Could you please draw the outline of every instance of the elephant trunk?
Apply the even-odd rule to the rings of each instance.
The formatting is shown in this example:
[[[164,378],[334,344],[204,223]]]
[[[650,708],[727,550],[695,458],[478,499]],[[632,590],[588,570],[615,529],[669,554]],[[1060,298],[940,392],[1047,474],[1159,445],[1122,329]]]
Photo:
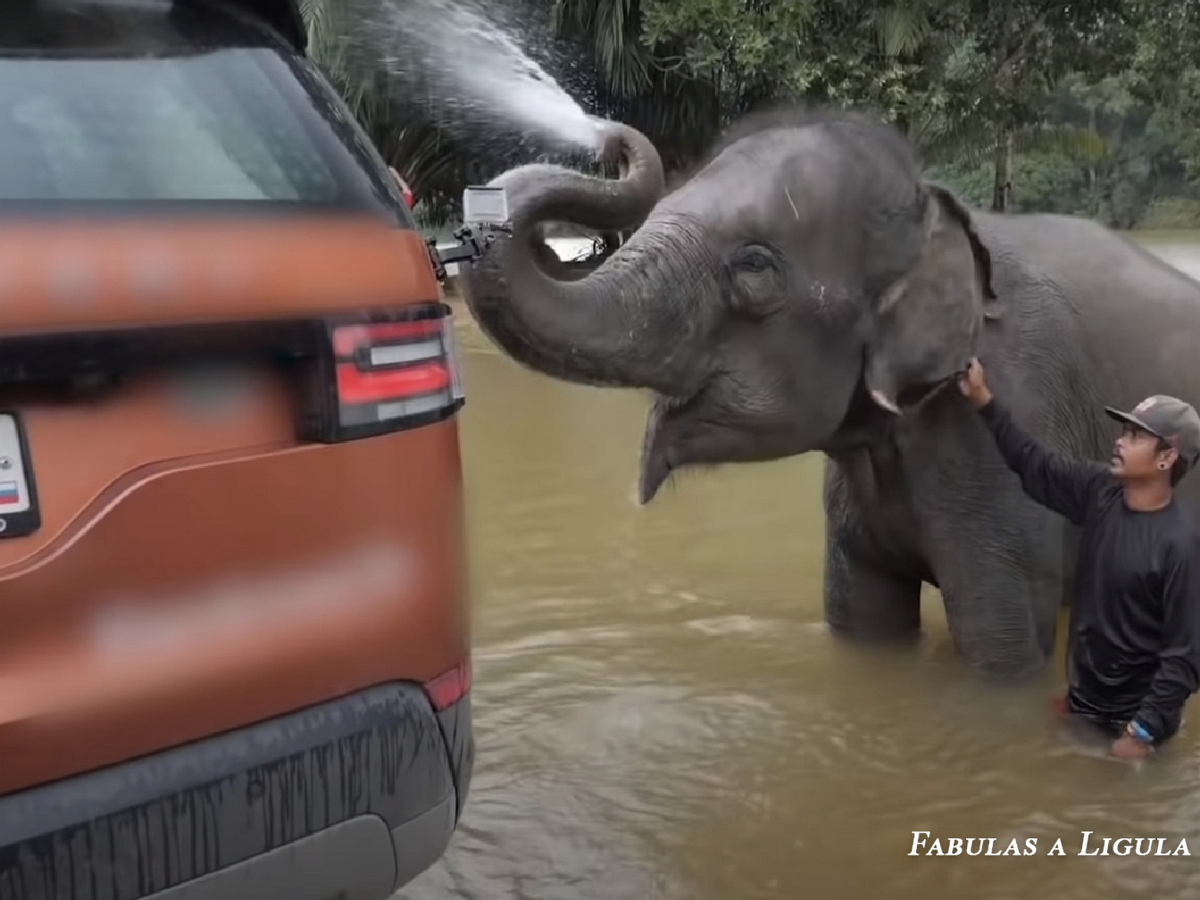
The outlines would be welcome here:
[[[506,187],[512,219],[512,234],[498,234],[482,259],[469,268],[462,280],[467,305],[487,335],[514,360],[552,377],[583,384],[651,388],[666,394],[686,394],[695,377],[698,335],[707,329],[710,317],[698,279],[711,274],[707,252],[693,223],[665,216],[646,218],[663,194],[664,182],[662,162],[648,138],[625,126],[612,126],[601,157],[623,156],[621,179],[598,179],[559,166],[529,165],[506,172],[491,183]],[[592,272],[577,278],[554,277],[538,259],[544,254],[539,227],[549,221],[567,222],[599,230],[614,230],[642,224],[628,242]]]

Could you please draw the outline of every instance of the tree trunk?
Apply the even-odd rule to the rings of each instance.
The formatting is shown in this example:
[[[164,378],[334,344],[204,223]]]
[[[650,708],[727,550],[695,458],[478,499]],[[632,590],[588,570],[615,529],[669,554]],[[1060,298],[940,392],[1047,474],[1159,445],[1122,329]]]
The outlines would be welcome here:
[[[1093,216],[1099,212],[1099,204],[1097,194],[1097,167],[1095,163],[1089,163],[1087,167],[1087,185],[1091,209]],[[1093,133],[1098,133],[1096,104],[1089,104],[1089,127]]]
[[[1014,146],[1014,135],[1011,130],[1005,129],[997,146],[995,161],[992,210],[996,212],[1008,212],[1011,206],[1012,192],[1012,173]]]

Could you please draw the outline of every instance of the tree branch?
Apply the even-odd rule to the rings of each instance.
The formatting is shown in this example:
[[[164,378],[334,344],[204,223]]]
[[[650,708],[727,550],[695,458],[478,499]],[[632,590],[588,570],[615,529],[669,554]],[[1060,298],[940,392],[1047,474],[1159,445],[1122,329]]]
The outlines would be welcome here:
[[[1044,11],[1039,14],[1030,27],[1026,29],[1024,37],[1018,46],[997,68],[996,77],[1005,80],[1011,85],[1016,68],[1028,55],[1031,50],[1036,39],[1045,27],[1047,13]]]

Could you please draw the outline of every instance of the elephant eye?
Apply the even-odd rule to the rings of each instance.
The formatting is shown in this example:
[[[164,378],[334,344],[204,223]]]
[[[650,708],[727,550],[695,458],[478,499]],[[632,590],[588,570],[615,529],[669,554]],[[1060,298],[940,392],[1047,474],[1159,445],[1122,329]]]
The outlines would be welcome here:
[[[729,300],[731,308],[740,314],[755,319],[762,319],[781,308],[786,298],[787,269],[785,263],[773,249],[756,244],[746,244],[736,250],[727,265]]]
[[[751,273],[761,273],[773,267],[774,261],[771,254],[763,248],[755,246],[748,246],[741,249],[737,254],[733,262],[735,267],[739,270]]]

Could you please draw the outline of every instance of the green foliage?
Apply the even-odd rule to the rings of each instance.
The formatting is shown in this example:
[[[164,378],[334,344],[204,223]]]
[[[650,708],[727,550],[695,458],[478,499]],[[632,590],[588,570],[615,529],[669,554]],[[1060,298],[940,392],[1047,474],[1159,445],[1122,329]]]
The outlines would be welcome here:
[[[1085,169],[1064,155],[1052,152],[1036,151],[1016,155],[1013,175],[1018,187],[1014,194],[1013,212],[1045,212],[1067,214],[1086,214],[1087,175]],[[972,166],[957,164],[930,167],[930,177],[952,188],[971,206],[986,208],[991,201],[993,175],[990,164],[984,163]]]
[[[643,0],[644,42],[654,50],[657,66],[715,85],[727,119],[763,101],[801,99],[817,103],[868,107],[895,122],[909,106],[914,88],[922,79],[921,66],[908,56],[928,38],[931,27],[922,6],[879,8],[877,4],[852,0],[797,0],[781,4],[764,0]]]
[[[346,103],[355,118],[387,162],[395,167],[424,201],[416,211],[426,226],[437,227],[452,211],[442,200],[439,189],[444,182],[457,182],[455,168],[462,153],[458,148],[445,146],[440,131],[410,104],[397,104],[392,101],[392,92],[384,82],[385,73],[369,59],[365,59],[355,33],[356,22],[349,5],[338,0],[301,0],[300,9],[308,30],[309,54]]]
[[[931,175],[949,184],[977,207],[999,202],[998,186],[1010,181],[1012,209],[1088,215],[1122,229],[1150,223],[1200,226],[1200,67],[1193,51],[1200,41],[1200,0],[1083,0],[1070,4],[1046,0],[619,0],[500,0],[535,33],[564,45],[575,85],[581,77],[593,113],[627,122],[652,136],[670,168],[687,168],[730,121],[760,104],[791,99],[871,110],[906,131],[930,165]],[[398,94],[390,80],[362,62],[361,51],[335,19],[348,0],[302,0],[316,58],[384,155],[414,186],[429,224],[452,220],[464,185],[528,158],[505,156],[447,126],[445,112],[411,86]],[[557,77],[567,75],[566,66],[547,66]]]

